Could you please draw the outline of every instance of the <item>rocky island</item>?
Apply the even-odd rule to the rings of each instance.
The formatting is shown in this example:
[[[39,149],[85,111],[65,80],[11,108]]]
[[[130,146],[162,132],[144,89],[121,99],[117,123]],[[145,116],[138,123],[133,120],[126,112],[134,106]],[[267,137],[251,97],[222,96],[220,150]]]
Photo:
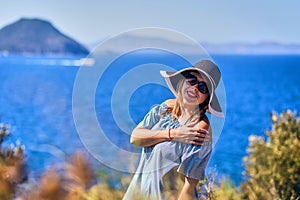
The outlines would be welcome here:
[[[8,55],[12,54],[17,55],[45,55],[64,56],[87,55],[89,52],[89,50],[81,44],[77,42],[71,38],[62,33],[57,29],[49,22],[44,20],[38,19],[31,19],[23,18],[15,22],[0,29],[0,55]]]

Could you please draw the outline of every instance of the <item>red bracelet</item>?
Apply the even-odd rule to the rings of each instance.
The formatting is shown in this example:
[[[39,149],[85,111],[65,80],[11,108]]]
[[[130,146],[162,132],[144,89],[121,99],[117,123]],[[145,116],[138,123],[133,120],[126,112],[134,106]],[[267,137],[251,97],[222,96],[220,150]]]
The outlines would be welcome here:
[[[174,137],[171,137],[171,129],[168,129],[168,134],[169,140],[173,140]]]

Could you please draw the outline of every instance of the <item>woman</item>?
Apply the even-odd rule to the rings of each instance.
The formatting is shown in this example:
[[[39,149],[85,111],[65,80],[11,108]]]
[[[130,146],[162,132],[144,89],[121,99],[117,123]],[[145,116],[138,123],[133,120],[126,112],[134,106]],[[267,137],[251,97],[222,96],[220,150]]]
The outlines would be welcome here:
[[[224,116],[220,107],[214,91],[217,86],[220,79],[220,72],[217,66],[212,62],[208,60],[203,60],[190,67],[186,68],[174,73],[170,72],[161,71],[161,75],[164,77],[169,88],[176,96],[176,100],[168,100],[152,108],[149,112],[133,131],[130,142],[134,145],[143,147],[141,158],[138,168],[126,193],[123,199],[134,199],[135,195],[139,194],[150,199],[164,199],[168,198],[164,192],[164,177],[174,169],[178,172],[184,175],[184,184],[179,193],[178,199],[193,199],[196,194],[196,187],[199,181],[204,178],[204,172],[211,153],[212,145],[211,139],[212,135],[209,120],[205,113],[208,112],[222,118]]]

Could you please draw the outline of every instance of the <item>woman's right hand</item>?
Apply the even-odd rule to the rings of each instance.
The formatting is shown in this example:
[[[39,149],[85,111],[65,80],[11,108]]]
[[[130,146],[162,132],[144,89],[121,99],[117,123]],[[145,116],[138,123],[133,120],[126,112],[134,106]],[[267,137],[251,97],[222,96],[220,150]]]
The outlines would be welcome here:
[[[206,123],[200,122],[200,124],[199,126],[199,122],[192,122],[188,124],[175,129],[171,129],[170,132],[170,137],[174,139],[172,140],[175,141],[190,144],[201,146],[203,145],[203,142],[210,141],[211,141],[211,135],[209,132],[209,125]]]

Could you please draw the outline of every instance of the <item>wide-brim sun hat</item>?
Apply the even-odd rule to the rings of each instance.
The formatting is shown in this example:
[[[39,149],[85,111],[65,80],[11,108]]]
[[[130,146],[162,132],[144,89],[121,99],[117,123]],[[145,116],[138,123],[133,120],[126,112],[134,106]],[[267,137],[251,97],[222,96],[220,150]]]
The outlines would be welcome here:
[[[177,95],[176,89],[179,81],[184,78],[184,73],[190,71],[194,71],[199,72],[202,77],[205,81],[207,85],[209,92],[210,96],[208,108],[208,113],[210,113],[218,117],[223,118],[224,116],[219,102],[217,97],[215,93],[215,89],[216,89],[219,83],[221,76],[220,70],[216,64],[209,60],[202,60],[189,67],[180,70],[176,72],[159,71],[164,78],[169,88],[176,97]]]

